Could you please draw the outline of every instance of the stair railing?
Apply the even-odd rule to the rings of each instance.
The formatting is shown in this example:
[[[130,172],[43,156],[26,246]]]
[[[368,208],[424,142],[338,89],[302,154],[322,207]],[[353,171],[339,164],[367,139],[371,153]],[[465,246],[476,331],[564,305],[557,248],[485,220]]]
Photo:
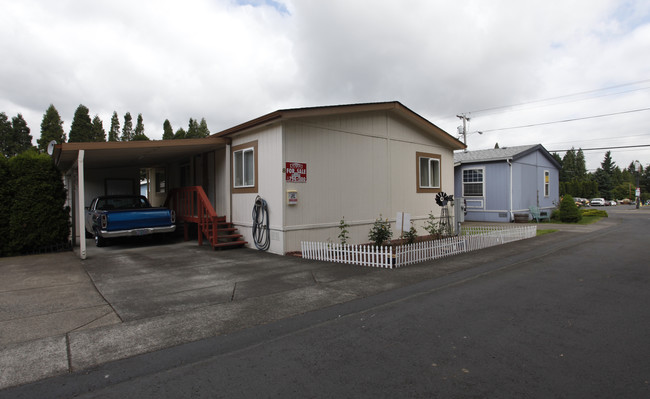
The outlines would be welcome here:
[[[204,233],[213,248],[217,241],[217,214],[201,186],[192,186],[172,189],[169,193],[165,201],[164,206],[175,211],[177,221],[197,223],[198,229],[198,244],[202,246],[203,240]],[[188,234],[188,229],[184,229],[184,239],[189,241]]]

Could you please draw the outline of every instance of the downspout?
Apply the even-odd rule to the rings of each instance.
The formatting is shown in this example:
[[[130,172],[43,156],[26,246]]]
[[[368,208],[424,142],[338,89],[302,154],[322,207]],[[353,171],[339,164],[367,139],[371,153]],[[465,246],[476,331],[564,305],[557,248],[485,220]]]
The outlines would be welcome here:
[[[77,165],[78,169],[78,205],[77,214],[78,230],[80,245],[80,257],[83,261],[86,257],[85,223],[85,195],[84,172],[84,160],[85,150],[79,150],[78,153]]]
[[[509,220],[510,222],[514,221],[513,210],[512,211],[513,201],[513,185],[512,187],[513,180],[513,176],[512,159],[508,159],[506,160],[509,166],[509,209],[508,207]]]

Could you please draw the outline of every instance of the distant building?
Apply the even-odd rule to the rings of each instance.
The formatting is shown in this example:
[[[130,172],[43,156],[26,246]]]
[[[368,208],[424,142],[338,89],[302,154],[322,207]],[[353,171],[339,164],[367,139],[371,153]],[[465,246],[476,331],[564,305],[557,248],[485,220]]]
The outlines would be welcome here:
[[[553,209],[559,202],[559,171],[561,166],[541,144],[498,148],[474,151],[458,152],[454,153],[455,199],[464,198],[467,212],[464,220],[473,221],[506,222],[514,220],[514,213],[527,213],[532,205],[545,210]]]

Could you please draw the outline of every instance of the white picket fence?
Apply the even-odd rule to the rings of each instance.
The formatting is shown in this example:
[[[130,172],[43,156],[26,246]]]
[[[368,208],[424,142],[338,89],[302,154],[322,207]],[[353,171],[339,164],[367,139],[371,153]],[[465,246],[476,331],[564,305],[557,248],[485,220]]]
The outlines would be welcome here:
[[[395,268],[407,265],[440,258],[529,238],[536,236],[537,228],[536,224],[527,226],[481,226],[463,227],[460,235],[437,240],[402,245],[394,248],[381,246],[339,244],[319,242],[301,242],[302,258],[374,267]]]

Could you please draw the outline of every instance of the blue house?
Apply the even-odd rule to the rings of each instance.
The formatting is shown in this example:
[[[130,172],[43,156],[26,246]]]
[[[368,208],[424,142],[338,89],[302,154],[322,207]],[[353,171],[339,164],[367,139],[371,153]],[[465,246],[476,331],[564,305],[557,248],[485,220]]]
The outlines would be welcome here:
[[[485,150],[458,152],[454,153],[455,199],[465,199],[467,213],[464,219],[470,221],[509,222],[514,220],[514,213],[529,213],[530,206],[536,206],[541,210],[552,210],[559,202],[559,170],[561,166],[541,144],[499,148]]]

